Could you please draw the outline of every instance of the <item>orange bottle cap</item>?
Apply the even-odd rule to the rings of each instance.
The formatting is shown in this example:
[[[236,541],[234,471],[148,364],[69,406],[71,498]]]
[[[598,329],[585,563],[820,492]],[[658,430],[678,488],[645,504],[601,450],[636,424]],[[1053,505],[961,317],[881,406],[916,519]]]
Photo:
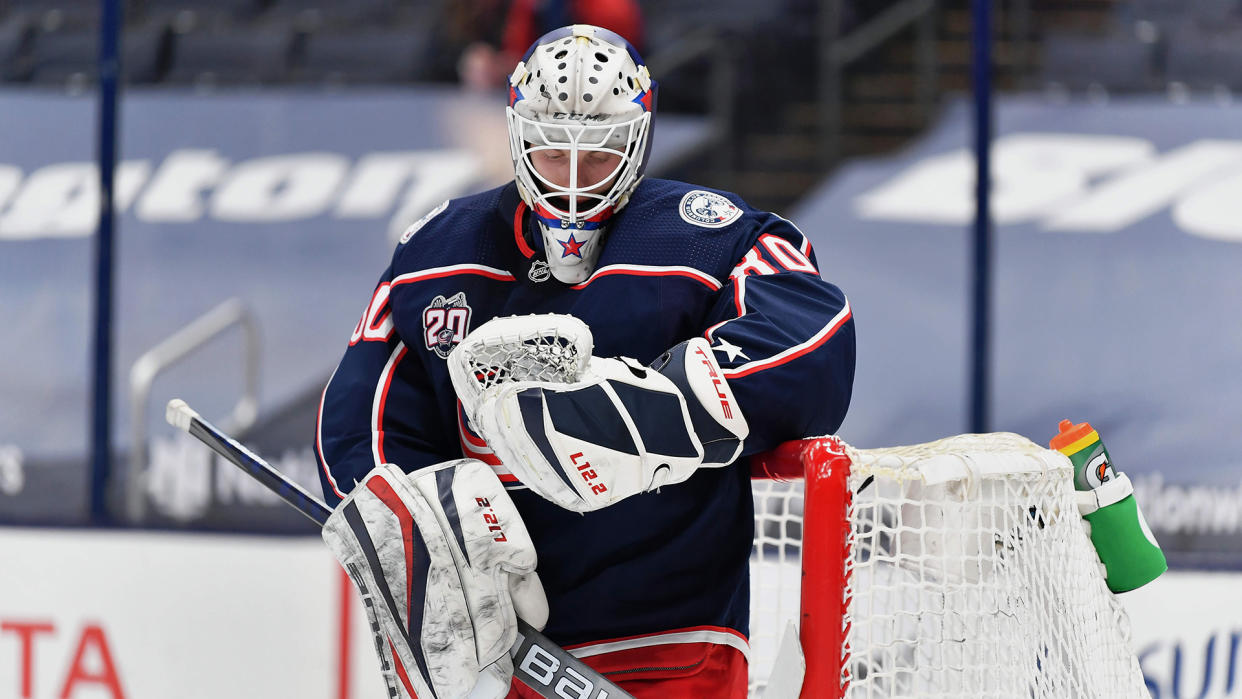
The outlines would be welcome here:
[[[1050,440],[1049,447],[1056,450],[1061,450],[1089,436],[1095,432],[1094,428],[1086,422],[1075,424],[1066,418],[1059,423],[1059,433]]]

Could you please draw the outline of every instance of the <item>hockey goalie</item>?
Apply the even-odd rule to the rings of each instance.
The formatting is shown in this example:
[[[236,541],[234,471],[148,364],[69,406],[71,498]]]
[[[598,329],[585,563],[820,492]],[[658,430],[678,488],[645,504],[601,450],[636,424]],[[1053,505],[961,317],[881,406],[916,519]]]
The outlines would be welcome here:
[[[745,697],[747,691],[748,567],[753,531],[749,456],[788,440],[836,432],[849,406],[854,370],[854,328],[849,304],[840,289],[823,280],[808,240],[788,219],[752,208],[732,193],[643,176],[653,141],[657,86],[639,55],[622,37],[597,27],[576,24],[538,38],[509,76],[507,119],[515,179],[504,186],[442,204],[409,228],[401,238],[323,394],[315,438],[324,493],[335,510],[324,535],[356,583],[384,643],[376,647],[393,695],[422,697],[533,696],[513,675],[508,654],[520,616],[635,697]]]

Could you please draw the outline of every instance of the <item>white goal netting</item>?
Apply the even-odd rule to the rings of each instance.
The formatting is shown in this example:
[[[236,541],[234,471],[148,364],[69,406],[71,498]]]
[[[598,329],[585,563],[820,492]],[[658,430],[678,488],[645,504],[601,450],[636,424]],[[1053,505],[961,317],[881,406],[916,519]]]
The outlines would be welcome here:
[[[1070,461],[1012,434],[962,435],[915,447],[848,451],[851,463],[847,486],[853,495],[836,541],[843,553],[837,569],[807,571],[812,593],[819,585],[843,588],[848,610],[841,622],[848,630],[840,658],[808,656],[807,663],[838,663],[841,697],[1147,697],[1130,643],[1128,618],[1106,586],[1094,550],[1075,507]],[[802,546],[834,546],[830,531],[804,532],[802,484],[755,480],[756,540],[752,561],[752,696],[762,696],[780,633],[799,613]],[[817,688],[811,696],[837,696],[833,688]],[[822,515],[813,527],[824,528]]]

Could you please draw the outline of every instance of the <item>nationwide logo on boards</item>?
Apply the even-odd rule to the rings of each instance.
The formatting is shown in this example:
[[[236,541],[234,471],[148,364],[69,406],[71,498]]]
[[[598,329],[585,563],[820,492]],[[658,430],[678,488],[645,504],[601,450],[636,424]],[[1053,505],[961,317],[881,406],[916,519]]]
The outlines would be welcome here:
[[[1034,224],[1044,231],[1072,233],[1114,233],[1167,210],[1176,227],[1195,236],[1230,242],[1242,242],[1242,217],[1237,216],[1237,202],[1242,199],[1242,140],[1201,139],[1161,152],[1147,139],[1129,136],[1058,133],[1014,133],[997,139],[993,144],[994,176],[992,215],[998,225]],[[920,224],[962,226],[974,219],[974,164],[972,152],[963,148],[923,158],[851,200],[859,219]]]
[[[477,157],[466,150],[378,151],[356,157],[330,152],[291,153],[233,161],[210,149],[177,149],[160,161],[126,160],[118,164],[115,180],[115,212],[149,224],[190,224],[210,220],[240,224],[284,224],[324,216],[342,220],[389,219],[387,230],[394,243],[411,225],[441,202],[476,188],[482,169]],[[0,241],[88,237],[96,230],[99,206],[99,177],[96,163],[81,161],[47,164],[26,171],[19,165],[0,162]]]

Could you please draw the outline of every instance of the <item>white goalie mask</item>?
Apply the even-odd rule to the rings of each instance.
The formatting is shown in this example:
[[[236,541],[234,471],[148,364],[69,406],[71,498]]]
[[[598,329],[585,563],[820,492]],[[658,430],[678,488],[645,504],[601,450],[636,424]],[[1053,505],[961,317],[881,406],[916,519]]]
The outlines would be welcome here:
[[[509,80],[508,128],[516,181],[521,197],[537,217],[550,269],[557,279],[568,284],[584,281],[594,270],[607,220],[625,205],[643,175],[649,151],[656,87],[638,53],[619,34],[591,25],[575,25],[555,30],[538,39],[516,67]],[[560,167],[547,166],[549,157],[559,159]],[[536,169],[536,157],[544,164],[545,174]]]

